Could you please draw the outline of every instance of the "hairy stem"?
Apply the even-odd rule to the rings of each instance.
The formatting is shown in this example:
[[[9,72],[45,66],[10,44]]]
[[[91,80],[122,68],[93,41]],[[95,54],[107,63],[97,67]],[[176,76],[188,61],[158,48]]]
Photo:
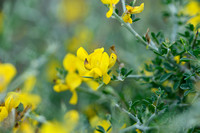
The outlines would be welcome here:
[[[146,41],[143,40],[143,39],[131,26],[130,24],[124,22],[120,16],[118,16],[118,14],[114,12],[113,14],[118,21],[128,30],[141,42],[143,43],[141,44],[145,44],[143,45],[147,46],[152,50],[158,51],[158,49],[155,44],[151,41],[149,45]]]

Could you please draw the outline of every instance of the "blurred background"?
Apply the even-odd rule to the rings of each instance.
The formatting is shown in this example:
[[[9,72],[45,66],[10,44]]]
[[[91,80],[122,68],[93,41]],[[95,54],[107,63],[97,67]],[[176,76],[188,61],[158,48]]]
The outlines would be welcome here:
[[[36,112],[45,116],[46,120],[58,119],[62,117],[59,113],[66,107],[69,109],[76,109],[83,112],[91,105],[102,113],[109,113],[108,101],[98,102],[96,97],[80,92],[78,98],[84,100],[79,100],[77,105],[73,106],[68,104],[71,94],[70,92],[57,93],[53,91],[53,80],[56,79],[56,68],[63,67],[62,63],[64,56],[68,53],[76,54],[76,50],[81,46],[85,48],[90,53],[96,48],[104,47],[105,51],[109,52],[109,47],[115,45],[119,60],[124,63],[126,67],[133,70],[133,74],[137,74],[144,67],[142,63],[150,61],[154,54],[139,42],[137,42],[136,38],[116,20],[106,18],[106,13],[108,10],[105,5],[102,4],[100,0],[1,0],[0,5],[0,62],[11,63],[17,67],[17,78],[25,73],[30,72],[29,76],[20,81],[19,85],[23,87],[25,82],[28,78],[33,77],[32,82],[32,92],[41,96],[42,101]],[[148,28],[155,33],[162,31],[167,32],[166,37],[170,39],[170,34],[172,30],[169,21],[162,16],[161,12],[168,9],[164,6],[163,6],[160,0],[138,0],[136,5],[140,5],[143,1],[145,5],[144,11],[136,16],[142,18],[131,26],[141,35],[144,36]],[[125,96],[123,101],[129,101],[133,99],[139,99],[145,96],[150,96],[149,91],[140,91],[145,89],[145,87],[139,84],[134,80],[127,80],[123,82],[113,82],[107,87],[112,87]],[[119,10],[119,14],[122,15],[121,2],[118,2],[117,6]],[[127,0],[127,3],[132,2]]]

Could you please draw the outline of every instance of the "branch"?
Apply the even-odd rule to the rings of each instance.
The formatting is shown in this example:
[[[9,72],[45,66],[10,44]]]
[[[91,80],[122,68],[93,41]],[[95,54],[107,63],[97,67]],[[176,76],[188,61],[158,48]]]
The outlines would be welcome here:
[[[113,14],[118,21],[128,30],[141,42],[146,46],[147,46],[152,50],[158,51],[158,49],[155,44],[151,41],[149,45],[145,40],[144,42],[143,38],[130,26],[132,25],[128,25],[130,24],[124,22],[120,16],[118,16],[118,14],[114,12],[113,13]]]
[[[129,115],[129,117],[133,120],[138,123],[140,123],[140,120],[132,114],[123,108],[120,108],[120,106],[118,104],[114,105],[124,112]]]

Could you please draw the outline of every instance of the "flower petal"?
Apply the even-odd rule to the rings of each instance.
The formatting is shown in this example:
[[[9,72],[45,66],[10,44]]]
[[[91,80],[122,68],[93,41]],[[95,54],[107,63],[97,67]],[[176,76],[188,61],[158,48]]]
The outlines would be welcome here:
[[[5,106],[0,106],[0,122],[4,120],[8,115],[8,114],[7,110]]]
[[[112,16],[113,12],[114,8],[113,10],[113,5],[111,4],[110,3],[109,10],[106,15],[107,18],[110,18]]]
[[[75,90],[73,89],[76,89],[79,85],[80,87],[81,81],[82,83],[82,78],[77,74],[75,72],[71,72],[67,74],[66,78],[66,82],[69,87],[70,90],[73,91]]]
[[[78,56],[81,60],[85,61],[85,60],[88,56],[88,54],[84,48],[82,47],[80,47],[77,51],[77,58]]]
[[[122,18],[124,21],[124,22],[132,24],[131,14],[127,13],[129,14],[125,14]]]
[[[99,83],[93,80],[89,80],[86,82],[89,87],[93,89],[92,90],[96,91],[99,85]]]
[[[114,67],[114,63],[115,64],[117,59],[117,55],[113,53],[111,53],[109,60],[109,67],[110,69],[113,65]]]
[[[78,98],[76,91],[72,91],[72,96],[69,102],[69,103],[73,105],[77,104]]]
[[[106,73],[107,74],[103,75],[103,81],[106,85],[107,84],[109,83],[111,79],[109,75]]]
[[[100,69],[102,73],[103,74],[107,73],[109,64],[109,57],[107,53],[105,51],[102,55],[101,59],[100,68]]]
[[[141,13],[144,9],[144,3],[143,3],[139,6],[132,7],[128,5],[126,5],[126,9],[127,9],[129,13],[134,14]]]
[[[76,56],[72,54],[71,55],[70,53],[66,55],[63,61],[63,65],[66,70],[70,72],[74,72],[76,70],[76,66],[74,62],[76,62]]]

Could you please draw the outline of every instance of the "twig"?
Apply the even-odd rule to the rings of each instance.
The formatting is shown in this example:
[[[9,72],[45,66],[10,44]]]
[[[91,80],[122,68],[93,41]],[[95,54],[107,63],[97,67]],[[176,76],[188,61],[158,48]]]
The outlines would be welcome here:
[[[138,123],[140,123],[140,120],[135,116],[134,115],[123,108],[121,108],[117,103],[115,106],[127,114],[128,114],[131,119]]]
[[[126,11],[125,0],[121,0],[123,12],[125,12]]]
[[[150,45],[145,41],[144,42],[143,38],[131,27],[132,26],[124,22],[120,16],[117,16],[119,15],[114,12],[113,14],[118,21],[126,28],[141,42],[146,46],[150,46],[148,47],[152,50],[158,51],[158,49],[155,44],[154,44],[151,40]]]

